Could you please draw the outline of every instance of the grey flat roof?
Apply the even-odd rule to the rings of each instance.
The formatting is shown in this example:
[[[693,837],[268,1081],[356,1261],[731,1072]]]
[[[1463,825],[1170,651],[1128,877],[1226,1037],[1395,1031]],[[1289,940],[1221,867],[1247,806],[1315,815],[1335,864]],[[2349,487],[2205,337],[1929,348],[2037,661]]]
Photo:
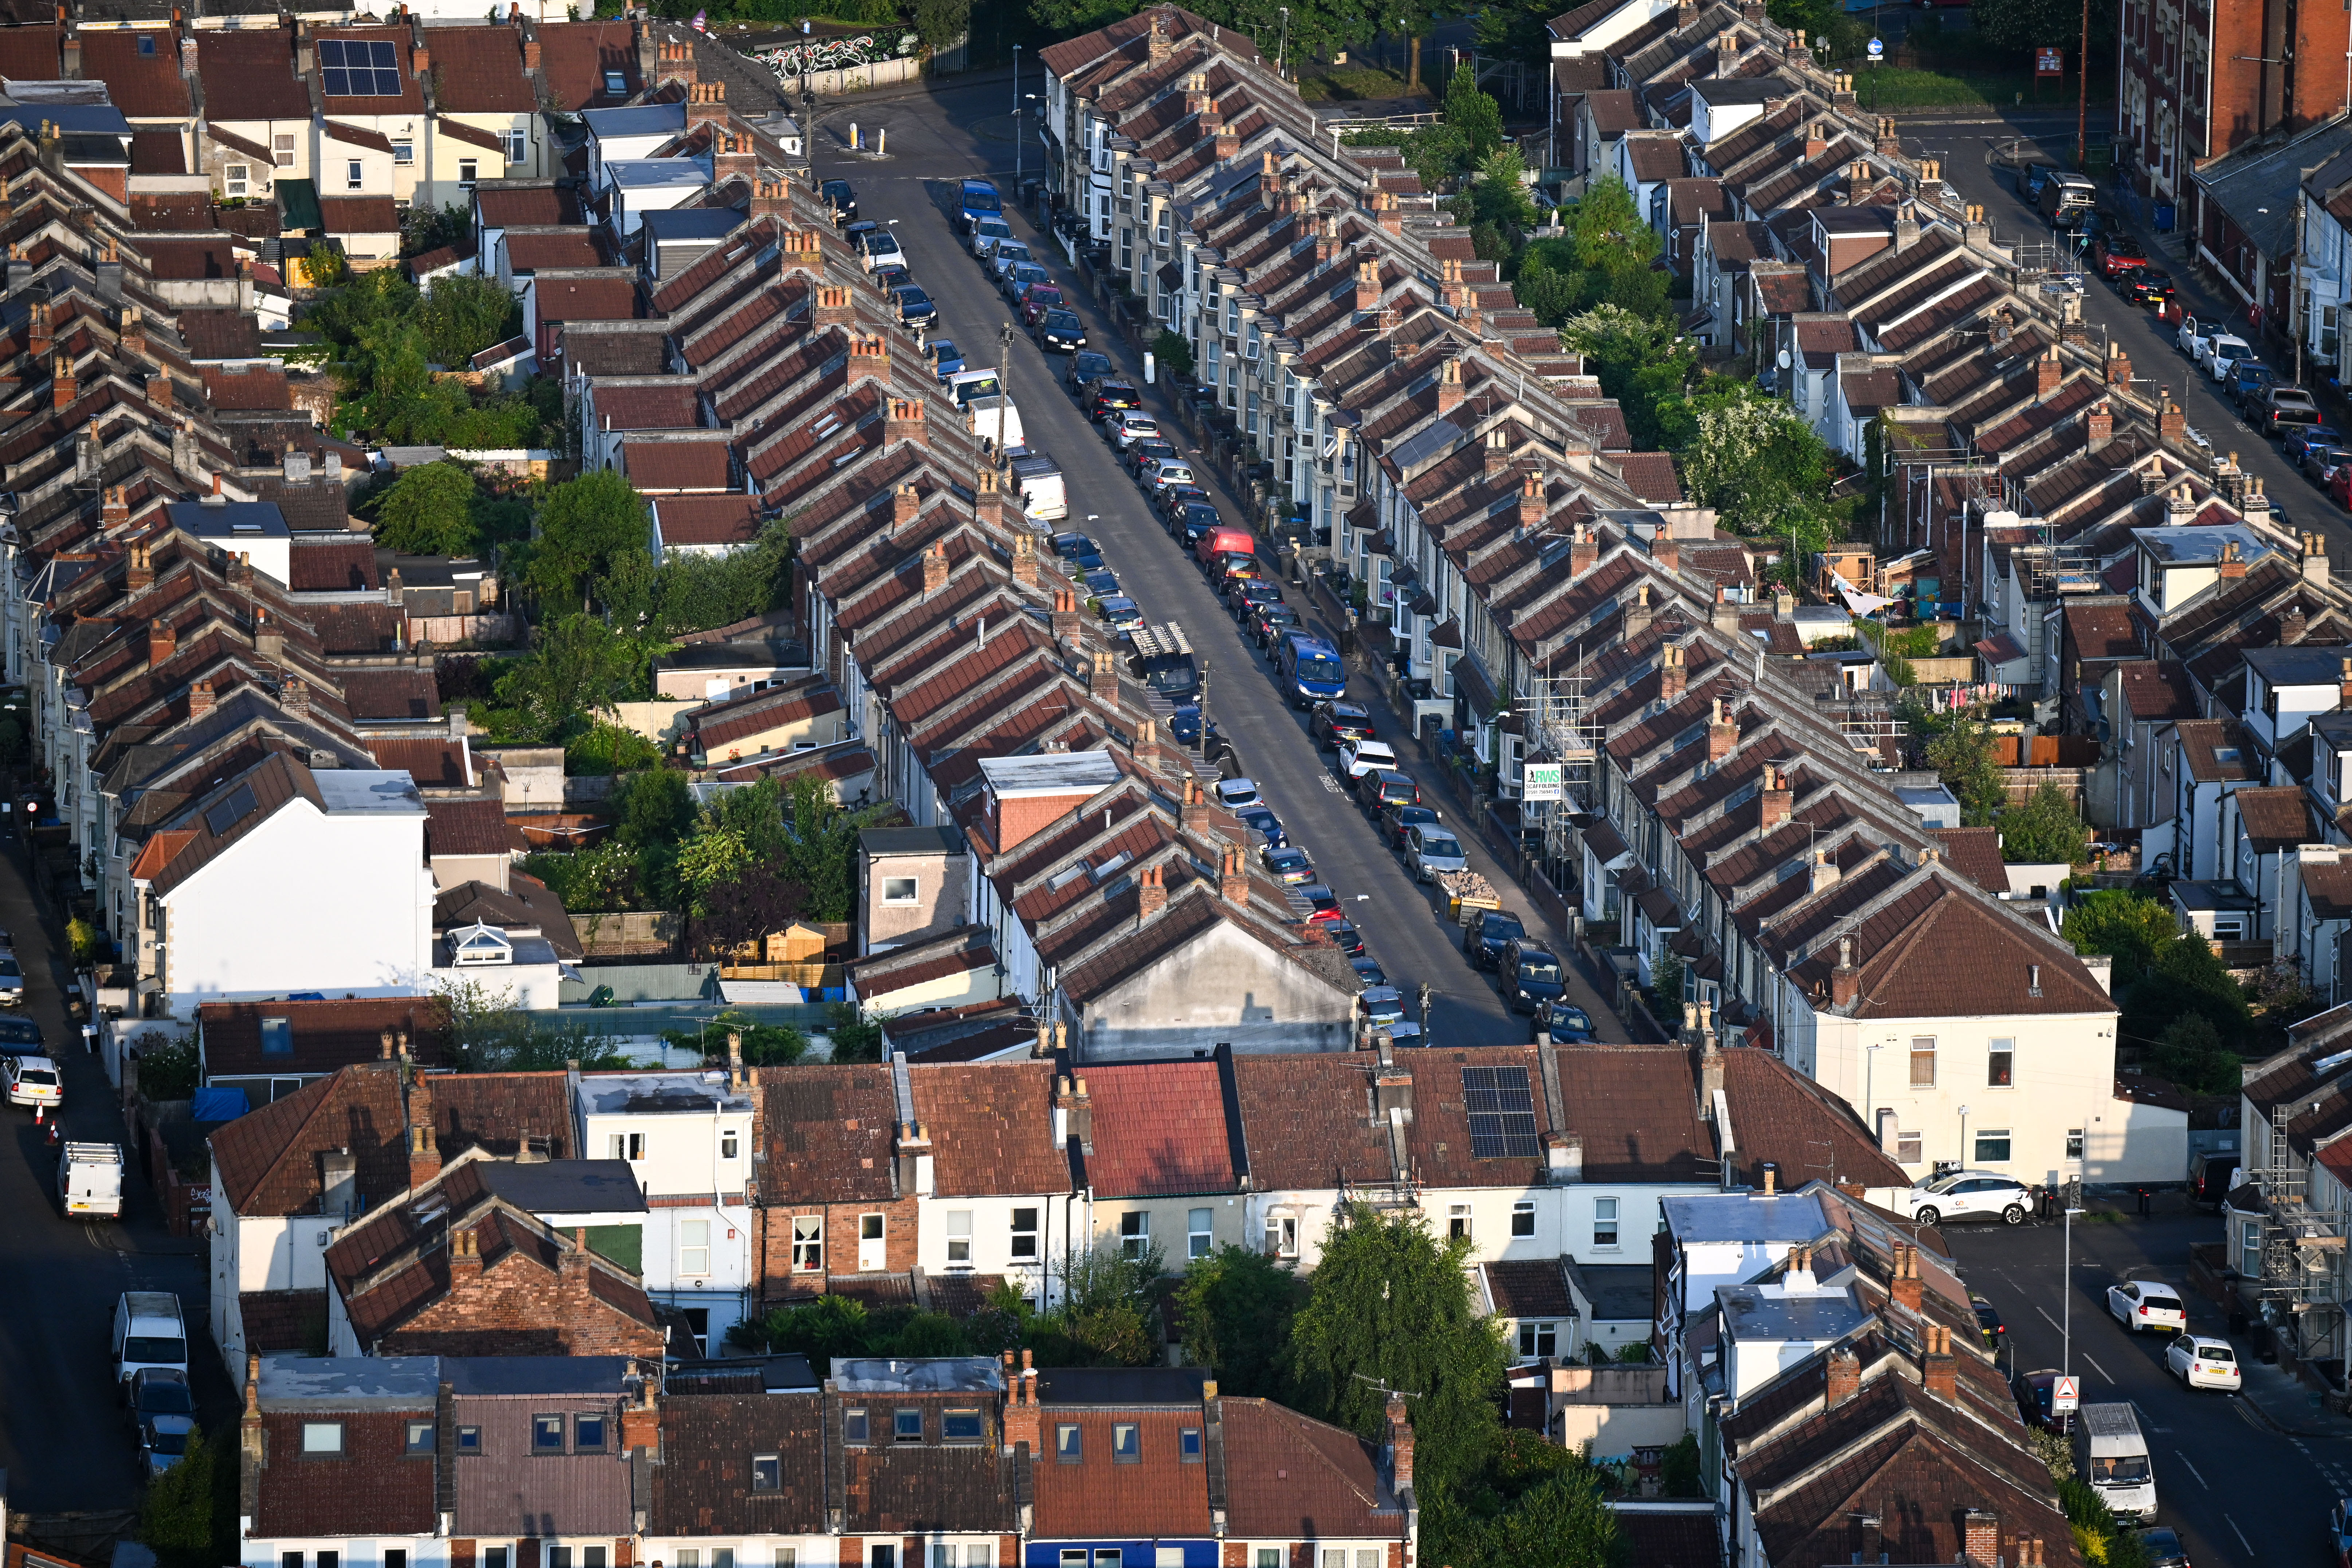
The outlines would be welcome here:
[[[586,110],[582,117],[590,131],[599,137],[661,134],[665,131],[683,131],[686,122],[685,105],[681,102]]]
[[[861,850],[871,856],[949,854],[961,853],[965,844],[960,830],[951,826],[867,828],[858,834]]]
[[[1681,1242],[1742,1242],[1767,1243],[1811,1241],[1829,1228],[1827,1215],[1816,1195],[1807,1194],[1741,1193],[1669,1195],[1660,1200],[1674,1234]]]
[[[642,223],[659,240],[714,239],[723,237],[745,221],[744,215],[730,208],[688,208],[661,210],[643,215]]]
[[[216,504],[199,502],[168,502],[165,511],[172,525],[206,540],[229,540],[235,538],[290,538],[290,531],[278,506],[275,502],[230,500]]]
[[[311,774],[326,808],[331,814],[425,815],[423,799],[409,773],[367,770],[322,769]]]
[[[835,1359],[831,1362],[832,1377],[837,1390],[844,1393],[938,1393],[1001,1391],[1003,1384],[999,1362],[990,1357],[947,1357],[906,1360],[870,1358]]]
[[[1201,1405],[1209,1369],[1198,1366],[1108,1367],[1044,1369],[1039,1372],[1038,1396],[1042,1404],[1067,1405],[1135,1406],[1139,1405]]]
[[[478,1173],[486,1189],[517,1206],[534,1213],[646,1212],[647,1204],[629,1163],[623,1160],[560,1160],[529,1163],[486,1160],[477,1163]]]
[[[708,1114],[716,1109],[747,1112],[752,1109],[750,1095],[730,1090],[724,1072],[716,1070],[662,1073],[617,1073],[583,1076],[579,1089],[587,1110],[593,1114]]]
[[[609,159],[604,165],[605,174],[614,184],[624,187],[655,188],[682,185],[707,185],[712,181],[712,171],[709,158]]]
[[[2224,542],[2236,542],[2242,560],[2251,563],[2272,552],[2273,547],[2263,534],[2242,522],[2222,525],[2164,527],[2133,530],[2134,539],[2158,562],[2172,564],[2212,564],[2220,559]]]
[[[432,1408],[436,1400],[442,1363],[436,1357],[366,1357],[341,1358],[263,1357],[258,1394],[265,1407],[339,1410]]]
[[[2352,662],[2352,651],[2339,647],[2283,646],[2242,650],[2243,661],[2273,686],[2333,686],[2342,681],[2345,665]]]
[[[2175,880],[2169,884],[2169,890],[2180,908],[2189,910],[2254,910],[2260,907],[2259,900],[2239,888],[2235,882]]]
[[[617,1356],[452,1356],[440,1363],[455,1394],[478,1395],[615,1394],[625,1390],[631,1369],[631,1358]]]
[[[1727,1333],[1736,1341],[1831,1341],[1860,1326],[1869,1316],[1841,1289],[1798,1296],[1783,1296],[1777,1286],[1734,1285],[1717,1288],[1715,1293]]]
[[[1909,805],[1958,805],[1957,797],[1942,784],[1931,785],[1895,785],[1894,791],[1899,800]]]
[[[735,1389],[700,1390],[692,1385],[701,1383],[730,1384],[756,1373],[762,1393],[817,1392],[822,1383],[806,1355],[788,1352],[757,1357],[732,1357],[681,1362],[669,1366],[664,1373],[664,1387],[668,1393],[731,1392]]]
[[[1592,1307],[1596,1321],[1647,1321],[1654,1310],[1654,1271],[1648,1265],[1586,1265],[1570,1262],[1571,1273],[1581,1292]]]
[[[1120,776],[1117,762],[1107,752],[1095,751],[1066,752],[1042,752],[1021,756],[982,759],[980,768],[987,785],[999,798],[1024,795],[1083,792],[1090,794],[1116,783]]]
[[[1790,96],[1796,90],[1788,80],[1776,75],[1764,77],[1704,79],[1689,83],[1692,93],[1712,106],[1762,104],[1772,100]]]

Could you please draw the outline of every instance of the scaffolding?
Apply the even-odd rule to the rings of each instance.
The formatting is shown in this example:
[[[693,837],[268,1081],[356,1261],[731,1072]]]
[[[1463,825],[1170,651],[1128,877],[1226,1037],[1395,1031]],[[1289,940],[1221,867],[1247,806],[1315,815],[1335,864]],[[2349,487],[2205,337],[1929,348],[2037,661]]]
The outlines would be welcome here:
[[[2283,1132],[2273,1136],[2273,1163],[2252,1174],[2252,1181],[2264,1196],[2261,1214],[2245,1214],[2244,1224],[2259,1226],[2261,1273],[2253,1283],[2264,1319],[2300,1360],[2342,1353],[2334,1342],[2344,1307],[2343,1269],[2347,1248],[2345,1216],[2313,1205],[2308,1194],[2308,1166],[2293,1158]]]

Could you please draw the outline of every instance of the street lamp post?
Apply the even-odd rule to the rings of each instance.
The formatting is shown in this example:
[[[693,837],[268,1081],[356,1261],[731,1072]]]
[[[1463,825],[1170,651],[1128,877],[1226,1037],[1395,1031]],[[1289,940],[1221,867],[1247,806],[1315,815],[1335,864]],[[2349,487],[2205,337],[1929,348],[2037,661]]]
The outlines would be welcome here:
[[[1960,1123],[1960,1148],[1956,1168],[1964,1169],[1968,1168],[1969,1150],[1967,1132],[1967,1123],[1970,1109],[1964,1104],[1958,1108]]]
[[[1278,7],[1281,17],[1281,35],[1277,56],[1277,77],[1283,74],[1286,53],[1287,27],[1290,9],[1287,5]]]
[[[2071,1305],[2072,1298],[2071,1264],[2071,1222],[2074,1215],[2084,1211],[2076,1206],[2078,1188],[2073,1181],[2066,1184],[2063,1214],[2064,1249],[2062,1279],[2062,1355],[2061,1376],[2071,1377]]]
[[[1021,174],[1022,159],[1021,138],[1022,110],[1022,98],[1019,88],[1018,67],[1018,57],[1023,46],[1016,44],[1013,46],[1013,134],[1016,150],[1015,198],[1017,202]]]

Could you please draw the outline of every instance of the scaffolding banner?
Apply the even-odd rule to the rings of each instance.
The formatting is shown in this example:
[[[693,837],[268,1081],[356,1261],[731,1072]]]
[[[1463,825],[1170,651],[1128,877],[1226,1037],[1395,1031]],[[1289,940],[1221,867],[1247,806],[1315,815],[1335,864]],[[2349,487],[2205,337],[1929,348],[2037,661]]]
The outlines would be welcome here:
[[[1522,765],[1521,800],[1528,803],[1559,802],[1564,800],[1563,766],[1559,762],[1541,762],[1528,761]]]

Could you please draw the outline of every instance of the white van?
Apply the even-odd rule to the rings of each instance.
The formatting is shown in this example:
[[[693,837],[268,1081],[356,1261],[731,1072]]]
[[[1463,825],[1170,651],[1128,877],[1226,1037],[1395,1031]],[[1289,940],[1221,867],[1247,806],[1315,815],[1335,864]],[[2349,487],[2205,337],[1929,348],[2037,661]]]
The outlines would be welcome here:
[[[1065,477],[1053,459],[1041,454],[1028,454],[1011,458],[1010,469],[1024,510],[1034,521],[1049,521],[1066,519],[1068,511]]]
[[[61,1211],[68,1216],[121,1217],[122,1154],[120,1145],[104,1143],[68,1142],[64,1146],[58,1167],[58,1188]]]
[[[2155,1518],[2158,1501],[2149,1453],[2130,1404],[2083,1405],[2077,1413],[2074,1431],[2076,1471],[2118,1518],[2146,1521]]]
[[[119,1383],[125,1385],[134,1373],[144,1367],[173,1368],[184,1375],[188,1369],[186,1335],[179,1299],[173,1293],[159,1291],[128,1291],[120,1296],[113,1323],[112,1353]]]
[[[1022,448],[1024,445],[1023,423],[1017,408],[1009,397],[995,395],[973,398],[966,404],[967,411],[973,420],[973,432],[1000,451]]]

